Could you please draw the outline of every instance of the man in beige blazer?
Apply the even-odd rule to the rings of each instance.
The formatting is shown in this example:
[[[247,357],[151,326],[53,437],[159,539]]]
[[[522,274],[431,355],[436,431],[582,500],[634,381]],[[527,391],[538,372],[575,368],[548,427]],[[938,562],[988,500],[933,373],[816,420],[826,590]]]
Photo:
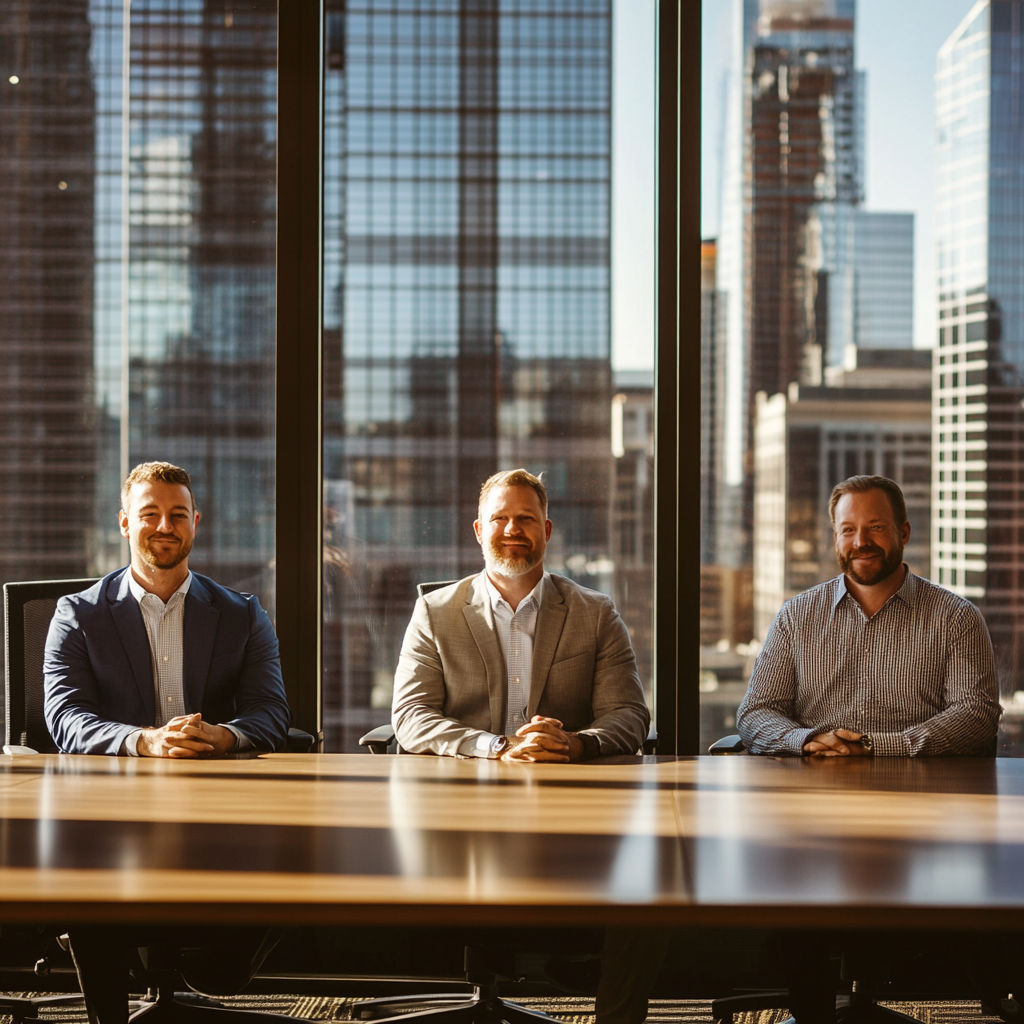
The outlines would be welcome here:
[[[474,530],[484,555],[485,571],[420,598],[406,633],[395,679],[392,719],[398,741],[406,751],[521,761],[577,761],[601,755],[637,753],[647,736],[650,721],[628,633],[610,598],[544,571],[543,559],[552,524],[547,518],[547,494],[542,481],[521,468],[493,475],[483,484]],[[596,1002],[597,1024],[640,1024],[647,1016],[647,998],[665,955],[668,934],[660,930],[623,928],[606,930],[601,981]]]
[[[484,483],[474,529],[484,555],[485,571],[424,596],[417,603],[404,640],[395,680],[392,719],[399,745],[410,752],[533,761],[577,761],[601,755],[637,753],[646,738],[650,721],[628,633],[610,598],[544,571],[543,558],[551,530],[544,483],[523,469],[497,473]]]

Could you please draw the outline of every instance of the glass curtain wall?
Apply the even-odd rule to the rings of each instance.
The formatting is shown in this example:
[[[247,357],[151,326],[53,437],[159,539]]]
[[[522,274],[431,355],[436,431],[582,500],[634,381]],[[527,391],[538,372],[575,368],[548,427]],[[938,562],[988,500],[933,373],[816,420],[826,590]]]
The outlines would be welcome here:
[[[273,610],[276,2],[225,3],[221,0],[134,0],[128,26],[119,0],[13,0],[0,6],[0,159],[4,167],[0,344],[5,415],[0,453],[0,581],[97,576],[125,563],[116,520],[120,479],[130,466],[146,458],[177,462],[192,472],[203,517],[193,563],[226,585],[254,591]]]
[[[191,473],[203,518],[192,557],[196,568],[227,586],[256,593],[273,616],[275,347],[275,173],[277,4],[274,0],[240,3],[211,0],[137,0],[131,5],[128,164],[128,329],[126,421],[121,424],[124,467],[158,458],[184,466]]]
[[[882,474],[899,482],[906,496],[913,535],[904,555],[912,571],[974,602],[985,616],[996,654],[1001,699],[1000,754],[1024,753],[1024,607],[1022,447],[1024,443],[1024,290],[1021,286],[1024,83],[1019,57],[1024,36],[1024,5],[1018,0],[903,0],[897,10],[858,0],[705,0],[705,194],[719,200],[704,207],[704,387],[701,632],[702,741],[735,731],[735,710],[767,630],[785,600],[837,574],[826,501],[834,484],[854,474]]]
[[[471,529],[480,485],[493,471],[520,466],[545,475],[554,529],[546,567],[614,596],[632,632],[648,689],[651,675],[651,379],[613,382],[610,343],[611,0],[533,0],[425,0],[396,9],[361,0],[329,0],[326,27],[324,406],[324,594],[323,707],[327,750],[352,750],[363,731],[389,720],[394,671],[419,582],[458,579],[482,569],[482,559]]]

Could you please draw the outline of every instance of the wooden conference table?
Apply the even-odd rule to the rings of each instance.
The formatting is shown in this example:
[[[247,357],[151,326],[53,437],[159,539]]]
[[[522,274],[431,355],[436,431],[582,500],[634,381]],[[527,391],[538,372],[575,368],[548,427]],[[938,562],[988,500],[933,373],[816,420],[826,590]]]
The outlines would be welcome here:
[[[866,928],[1022,928],[1024,901],[1024,761],[969,759],[918,761],[889,759],[629,758],[584,765],[515,765],[434,757],[282,754],[244,760],[178,762],[60,755],[0,757],[0,921],[194,921],[196,904],[204,905],[203,919],[223,923],[654,925],[813,927],[828,919]]]

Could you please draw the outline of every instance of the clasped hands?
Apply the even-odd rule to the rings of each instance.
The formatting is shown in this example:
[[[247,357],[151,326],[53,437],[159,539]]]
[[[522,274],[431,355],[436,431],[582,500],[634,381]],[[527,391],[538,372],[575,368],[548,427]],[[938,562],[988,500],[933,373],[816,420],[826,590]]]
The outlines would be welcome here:
[[[583,743],[575,733],[564,731],[562,722],[557,719],[536,715],[530,721],[519,728],[513,737],[509,737],[511,745],[501,757],[504,761],[563,762],[579,760],[584,750]]]
[[[206,753],[230,751],[235,746],[236,736],[230,729],[204,722],[200,713],[176,716],[163,727],[141,730],[136,749],[139,755],[157,757],[184,758],[194,758]]]
[[[845,729],[836,729],[812,736],[802,748],[805,754],[821,757],[850,756],[865,756],[866,752],[859,742],[863,733]]]

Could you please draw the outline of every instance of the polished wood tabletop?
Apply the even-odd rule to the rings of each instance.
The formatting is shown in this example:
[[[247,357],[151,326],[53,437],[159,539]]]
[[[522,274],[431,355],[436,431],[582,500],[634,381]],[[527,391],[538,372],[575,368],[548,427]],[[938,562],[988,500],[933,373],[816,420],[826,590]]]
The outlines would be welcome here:
[[[435,757],[278,754],[247,760],[176,761],[59,755],[0,756],[0,920],[189,921],[202,904],[206,921],[275,923],[628,924],[810,927],[823,924],[864,927],[1020,928],[1024,906],[1024,761],[1001,759],[626,758],[581,765],[523,765]]]

